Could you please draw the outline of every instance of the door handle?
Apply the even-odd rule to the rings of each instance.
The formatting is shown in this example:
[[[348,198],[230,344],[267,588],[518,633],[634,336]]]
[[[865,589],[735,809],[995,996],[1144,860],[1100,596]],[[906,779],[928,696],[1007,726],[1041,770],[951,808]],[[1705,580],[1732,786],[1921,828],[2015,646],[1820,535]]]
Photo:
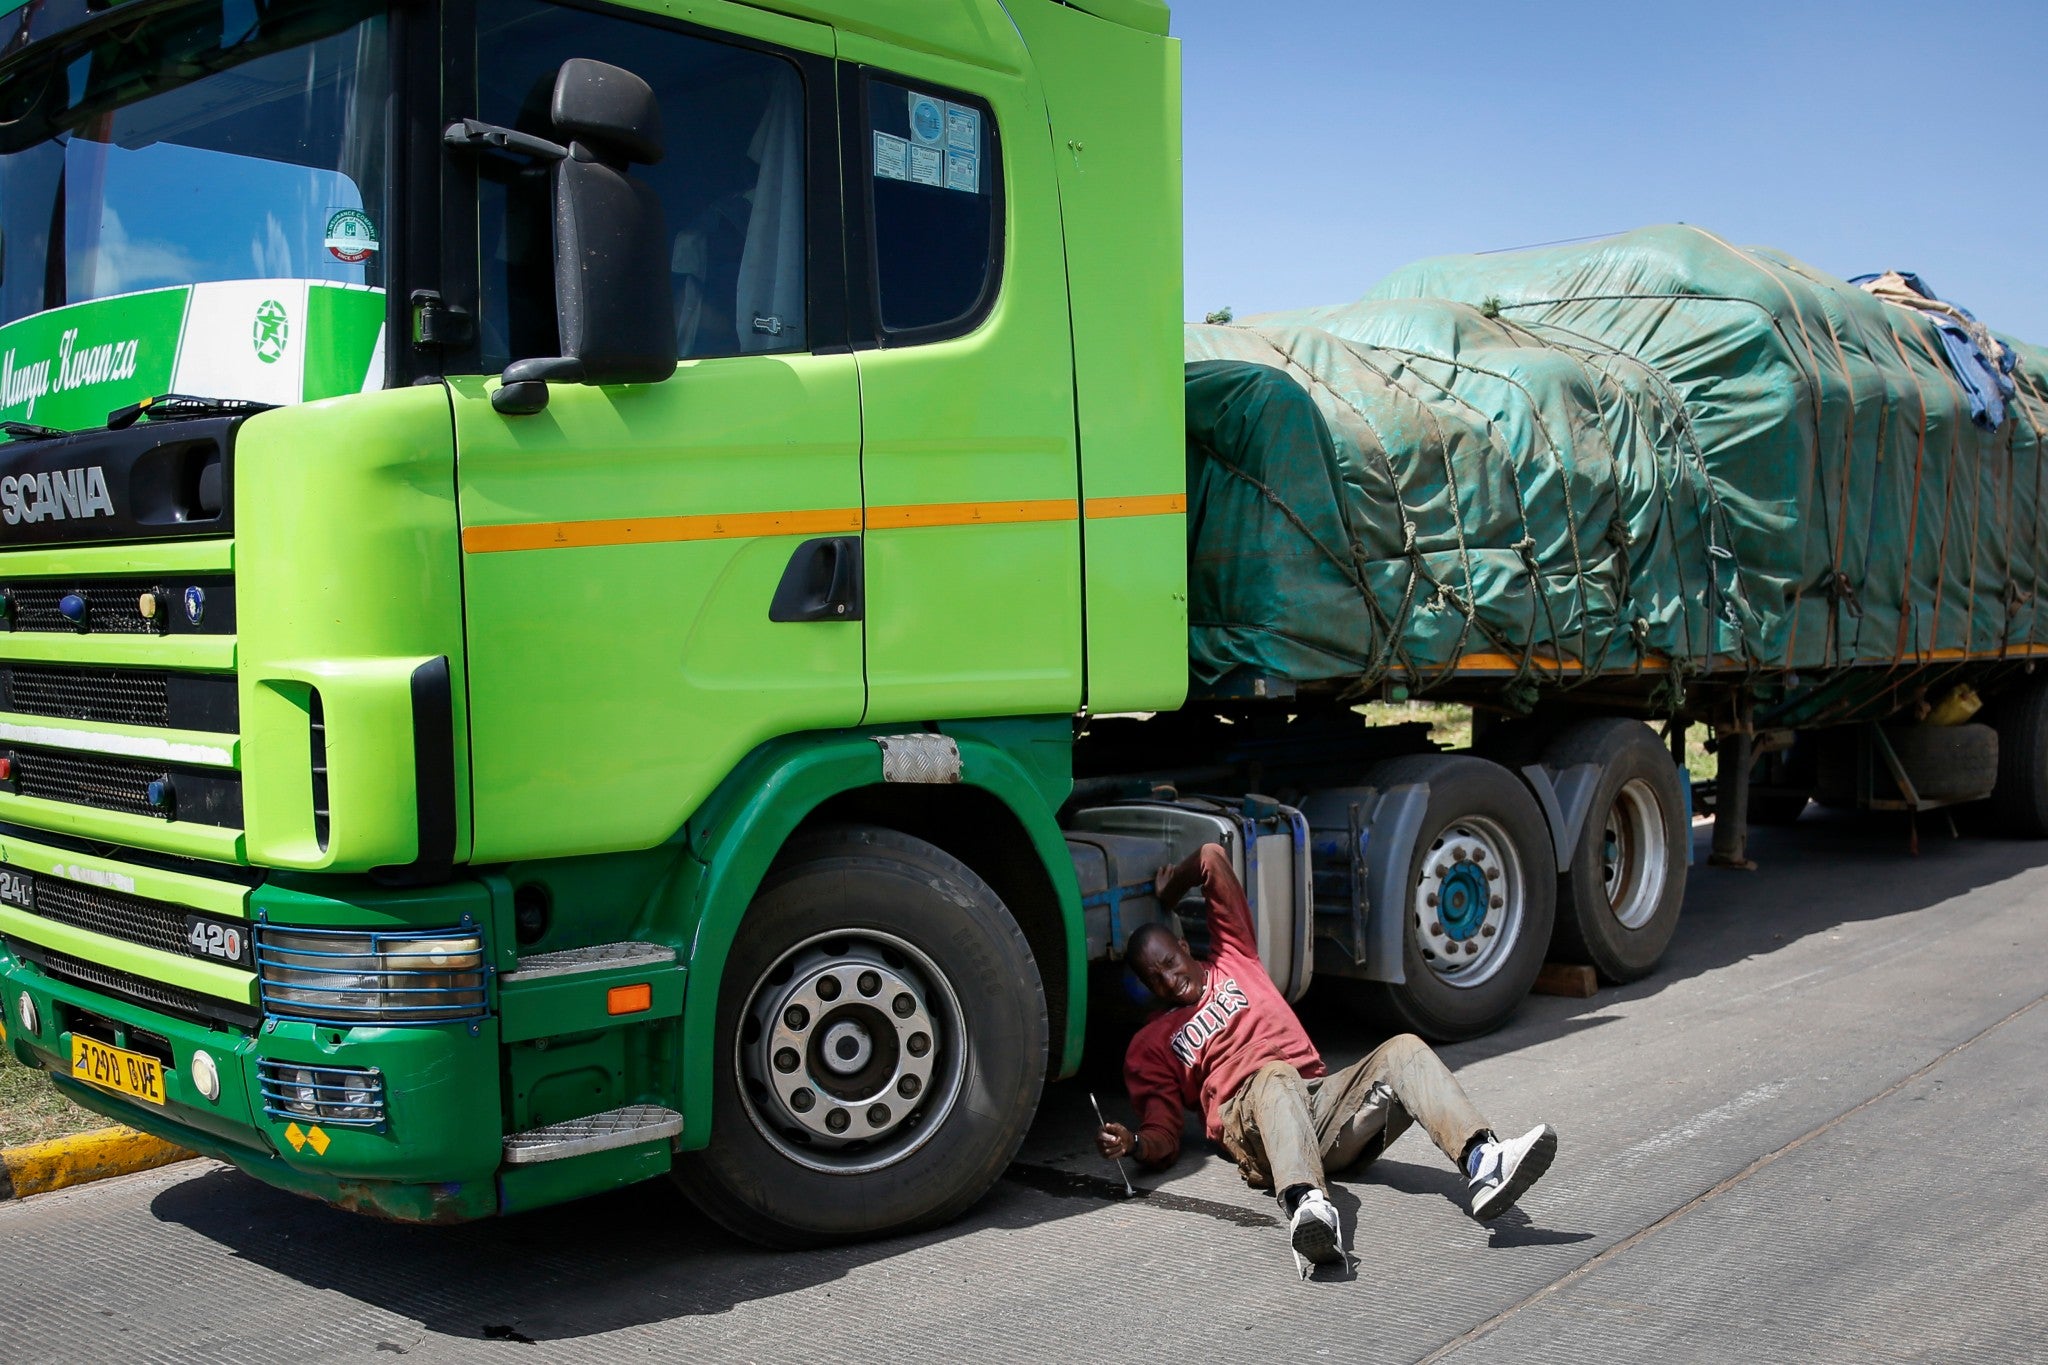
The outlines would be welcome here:
[[[812,539],[799,545],[791,557],[772,600],[768,618],[773,622],[835,621],[859,621],[864,619],[864,575],[861,537],[853,536]]]

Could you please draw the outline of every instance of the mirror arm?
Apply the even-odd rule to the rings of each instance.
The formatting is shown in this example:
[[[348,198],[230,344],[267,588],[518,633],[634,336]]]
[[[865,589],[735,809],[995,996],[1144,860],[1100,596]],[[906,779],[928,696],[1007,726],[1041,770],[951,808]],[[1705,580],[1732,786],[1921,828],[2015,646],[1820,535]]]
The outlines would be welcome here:
[[[504,415],[533,415],[545,409],[549,400],[550,382],[582,383],[587,375],[583,363],[574,357],[536,357],[513,362],[503,373],[501,386],[490,394],[493,409]]]
[[[571,154],[569,148],[545,139],[500,126],[465,118],[448,126],[444,133],[444,141],[449,147],[476,151],[497,150],[525,156],[542,163],[566,160]]]

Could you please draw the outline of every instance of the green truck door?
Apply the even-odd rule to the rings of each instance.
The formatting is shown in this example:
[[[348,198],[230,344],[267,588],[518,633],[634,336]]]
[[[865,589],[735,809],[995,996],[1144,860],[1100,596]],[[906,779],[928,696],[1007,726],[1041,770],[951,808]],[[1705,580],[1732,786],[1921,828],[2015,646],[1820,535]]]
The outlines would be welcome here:
[[[1044,103],[1027,76],[1023,48],[1007,25],[985,34],[974,62],[935,51],[914,51],[862,34],[853,19],[840,32],[843,80],[851,83],[847,208],[858,313],[863,285],[879,344],[859,349],[867,537],[869,723],[911,722],[949,717],[1073,712],[1082,699],[1079,515],[1070,331],[1058,211]]]
[[[864,705],[862,625],[857,621],[770,622],[770,606],[791,559],[808,540],[861,534],[860,413],[853,357],[811,353],[807,333],[805,163],[813,154],[812,101],[831,102],[831,30],[735,5],[693,4],[690,14],[744,39],[523,0],[482,0],[479,118],[526,128],[547,105],[533,97],[569,55],[614,63],[647,78],[662,100],[669,155],[641,173],[661,193],[675,247],[673,263],[682,365],[666,383],[601,389],[556,384],[543,413],[505,417],[492,410],[485,379],[453,380],[470,664],[477,860],[575,854],[654,844],[669,836],[746,751],[776,734],[858,724]],[[510,356],[554,353],[545,222],[510,189],[480,186],[481,320],[486,364],[495,370]]]

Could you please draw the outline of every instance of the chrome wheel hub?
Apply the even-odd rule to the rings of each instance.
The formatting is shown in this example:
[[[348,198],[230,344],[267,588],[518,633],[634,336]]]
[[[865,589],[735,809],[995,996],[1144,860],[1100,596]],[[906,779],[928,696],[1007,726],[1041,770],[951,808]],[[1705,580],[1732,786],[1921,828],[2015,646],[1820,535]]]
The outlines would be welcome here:
[[[964,1067],[959,1001],[928,956],[894,935],[865,931],[817,937],[789,951],[756,982],[743,1020],[736,1057],[748,1114],[762,1135],[796,1162],[817,1169],[854,1173],[892,1164],[923,1143],[957,1098]]]

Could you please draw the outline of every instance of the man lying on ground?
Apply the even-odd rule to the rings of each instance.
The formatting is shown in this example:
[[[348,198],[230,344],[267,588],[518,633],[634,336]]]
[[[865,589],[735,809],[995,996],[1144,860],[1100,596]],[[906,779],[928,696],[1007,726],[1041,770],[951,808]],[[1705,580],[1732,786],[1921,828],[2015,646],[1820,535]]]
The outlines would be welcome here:
[[[1167,1008],[1136,1033],[1126,1054],[1125,1078],[1139,1127],[1106,1122],[1097,1133],[1098,1150],[1107,1158],[1132,1154],[1149,1167],[1169,1166],[1178,1156],[1185,1107],[1199,1104],[1209,1136],[1235,1157],[1247,1185],[1276,1191],[1290,1218],[1290,1238],[1300,1272],[1344,1259],[1338,1214],[1327,1198],[1325,1173],[1369,1163],[1416,1121],[1468,1177],[1470,1216],[1487,1221],[1505,1213],[1552,1164],[1558,1138],[1546,1123],[1509,1142],[1498,1139],[1433,1050],[1414,1035],[1398,1035],[1352,1066],[1332,1075],[1261,963],[1245,895],[1222,847],[1211,844],[1156,875],[1159,904],[1171,909],[1199,881],[1206,901],[1211,957],[1201,960],[1163,924],[1149,922],[1130,935],[1125,956],[1139,978]]]

